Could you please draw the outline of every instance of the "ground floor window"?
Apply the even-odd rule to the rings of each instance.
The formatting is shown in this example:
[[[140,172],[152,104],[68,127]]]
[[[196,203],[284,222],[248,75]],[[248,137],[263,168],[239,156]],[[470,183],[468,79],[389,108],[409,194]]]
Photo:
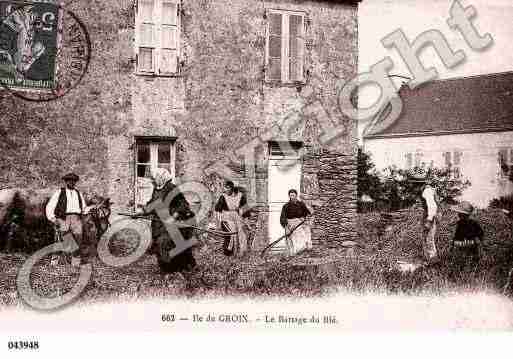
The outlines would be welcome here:
[[[153,187],[151,180],[151,175],[152,171],[159,167],[167,168],[175,179],[175,139],[167,137],[158,138],[152,137],[136,137],[135,154],[135,203],[137,208],[144,205],[150,200]]]
[[[498,152],[499,170],[499,178],[504,179],[513,178],[513,148],[501,147]]]
[[[419,150],[415,151],[417,152],[411,153],[406,153],[405,157],[406,165],[406,169],[411,169],[414,167],[421,167],[423,163],[422,161],[423,157],[423,152]]]
[[[445,167],[451,170],[451,174],[454,179],[458,179],[460,178],[462,174],[461,167],[462,157],[463,155],[461,151],[451,151],[449,152],[444,152],[443,155],[444,159]]]

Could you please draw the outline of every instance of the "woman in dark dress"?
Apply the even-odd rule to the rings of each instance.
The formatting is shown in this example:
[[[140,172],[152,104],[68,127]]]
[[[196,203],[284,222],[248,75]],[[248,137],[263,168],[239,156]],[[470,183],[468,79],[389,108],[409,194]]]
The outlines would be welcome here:
[[[288,191],[290,201],[289,200],[282,208],[280,219],[280,223],[285,230],[287,250],[289,255],[294,255],[302,251],[312,249],[311,232],[310,227],[306,221],[306,217],[311,215],[311,213],[304,203],[297,198],[297,192],[294,188]]]
[[[151,199],[143,209],[145,214],[154,214],[151,225],[153,242],[152,247],[155,248],[152,252],[156,252],[158,260],[159,266],[163,272],[169,273],[174,272],[189,271],[195,267],[196,262],[193,256],[192,246],[172,258],[167,258],[166,253],[176,247],[174,241],[162,220],[157,214],[152,205],[157,201],[165,201],[165,197],[178,187],[172,183],[172,177],[168,170],[164,168],[158,168],[153,174],[153,180],[154,188]],[[184,221],[189,220],[195,216],[191,210],[187,201],[182,193],[178,192],[172,199],[169,204],[169,215],[177,221]],[[193,236],[193,228],[180,228],[179,230],[185,240],[190,240]]]

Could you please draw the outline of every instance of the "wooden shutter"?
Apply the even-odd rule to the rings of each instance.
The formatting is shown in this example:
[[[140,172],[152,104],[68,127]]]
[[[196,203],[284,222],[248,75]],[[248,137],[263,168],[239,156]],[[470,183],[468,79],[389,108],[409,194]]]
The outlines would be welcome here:
[[[156,12],[155,0],[139,0],[137,6],[136,38],[137,50],[137,67],[139,72],[144,72],[151,73],[155,71],[155,62],[156,36],[155,16]]]
[[[282,43],[283,25],[282,27],[283,19],[283,15],[275,12],[268,12],[268,43],[267,50],[268,48],[267,65],[267,80],[281,81],[282,75],[282,56],[283,48]]]
[[[288,57],[289,64],[289,75],[288,77],[290,81],[303,81],[303,66],[304,48],[305,44],[304,39],[304,16],[298,15],[289,15],[289,59]]]
[[[179,30],[179,6],[177,0],[161,0],[160,16],[159,23],[159,56],[158,69],[159,74],[166,75],[176,74],[178,67]]]

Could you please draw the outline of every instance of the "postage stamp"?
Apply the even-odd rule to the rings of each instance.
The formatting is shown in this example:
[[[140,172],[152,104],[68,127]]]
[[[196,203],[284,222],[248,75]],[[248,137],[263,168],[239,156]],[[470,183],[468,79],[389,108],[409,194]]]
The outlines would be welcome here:
[[[63,96],[78,84],[86,73],[90,59],[91,49],[88,33],[84,25],[75,14],[63,8],[56,0],[32,0],[30,1],[0,1],[0,82],[3,87],[9,90],[15,95],[29,101],[50,101]]]

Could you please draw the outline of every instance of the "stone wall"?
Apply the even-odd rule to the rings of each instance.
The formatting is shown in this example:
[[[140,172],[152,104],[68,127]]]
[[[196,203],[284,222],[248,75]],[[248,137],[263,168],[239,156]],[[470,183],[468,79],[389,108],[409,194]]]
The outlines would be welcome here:
[[[0,146],[0,187],[18,187],[41,188],[62,186],[61,176],[68,171],[75,171],[81,178],[78,187],[86,193],[95,192],[102,195],[107,194],[113,178],[117,180],[116,176],[111,173],[110,156],[105,138],[113,134],[126,133],[131,122],[131,90],[132,65],[130,61],[131,53],[131,41],[129,25],[133,16],[133,0],[111,0],[107,2],[95,0],[75,0],[66,3],[66,9],[73,12],[83,23],[88,32],[91,44],[91,59],[88,71],[80,83],[63,97],[49,102],[29,102],[13,96],[7,91],[0,89],[0,131],[6,140]],[[114,172],[125,173],[123,168]],[[122,154],[123,162],[126,162],[126,155]]]

